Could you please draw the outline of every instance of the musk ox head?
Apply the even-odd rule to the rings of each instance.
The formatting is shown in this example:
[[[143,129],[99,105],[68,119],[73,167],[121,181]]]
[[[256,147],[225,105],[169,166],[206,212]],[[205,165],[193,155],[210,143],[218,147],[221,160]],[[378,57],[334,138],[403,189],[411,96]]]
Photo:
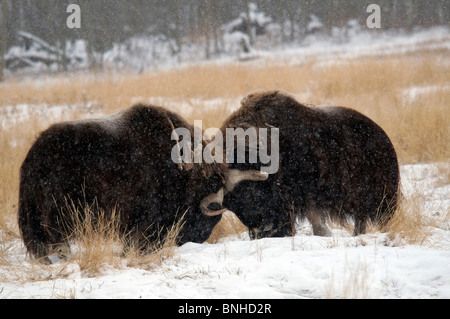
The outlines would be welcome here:
[[[183,244],[187,242],[193,242],[200,243],[206,241],[209,237],[213,229],[220,220],[222,214],[226,209],[222,208],[220,199],[213,199],[210,203],[205,204],[204,198],[211,194],[217,193],[223,188],[226,171],[226,167],[220,164],[196,164],[185,173],[189,175],[189,180],[184,190],[186,193],[186,205],[190,212],[184,215],[184,224],[179,237],[179,244]]]
[[[235,213],[242,223],[249,228],[250,237],[253,239],[265,237],[284,237],[292,234],[291,220],[292,216],[283,213],[280,209],[286,199],[283,198],[282,186],[277,182],[278,174],[270,174],[259,173],[262,178],[246,179],[241,181],[237,184],[232,183],[229,177],[222,190],[224,194],[223,206]],[[242,175],[246,172],[260,172],[257,164],[242,163],[230,164],[229,171],[238,176]]]
[[[242,223],[248,227],[252,238],[271,236],[285,236],[292,233],[290,220],[291,216],[280,212],[280,204],[283,200],[282,186],[278,181],[280,175],[279,162],[279,145],[280,131],[272,123],[270,115],[261,116],[259,111],[264,109],[265,103],[274,103],[279,102],[280,96],[275,92],[271,94],[260,92],[255,92],[250,94],[242,100],[240,109],[228,118],[221,128],[222,136],[228,136],[228,129],[253,130],[257,132],[266,132],[262,135],[258,134],[256,146],[251,144],[251,137],[246,138],[243,151],[239,149],[238,137],[234,139],[231,162],[228,157],[228,170],[224,186],[218,193],[209,195],[205,200],[215,197],[220,197],[222,206],[235,213]],[[257,159],[251,161],[252,156]],[[239,160],[240,155],[244,160]],[[268,169],[270,173],[265,173]]]
[[[225,165],[213,164],[214,168],[207,169],[212,171],[210,176],[199,179],[191,179],[191,183],[187,188],[187,195],[190,196],[192,205],[192,213],[185,216],[185,223],[180,240],[181,244],[191,241],[194,242],[202,242],[208,239],[214,227],[220,220],[223,213],[227,210],[227,206],[224,206],[224,199],[229,191],[227,189],[232,189],[241,183],[252,181],[262,181],[267,179],[268,175],[256,170],[248,170],[244,171],[229,169]]]

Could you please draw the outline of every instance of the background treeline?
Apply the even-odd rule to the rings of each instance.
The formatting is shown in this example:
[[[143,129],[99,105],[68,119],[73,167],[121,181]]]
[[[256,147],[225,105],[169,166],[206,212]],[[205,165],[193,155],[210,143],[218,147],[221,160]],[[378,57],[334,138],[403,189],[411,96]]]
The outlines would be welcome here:
[[[0,0],[0,57],[4,56],[10,47],[17,45],[18,39],[17,33],[21,31],[32,34],[44,40],[53,47],[64,50],[65,42],[83,39],[90,54],[106,52],[116,43],[120,43],[133,36],[162,35],[173,42],[172,48],[174,53],[182,49],[183,43],[202,43],[207,46],[205,55],[221,49],[220,42],[223,31],[223,25],[249,11],[249,4],[253,3],[275,23],[279,25],[281,42],[286,43],[300,41],[308,31],[307,26],[313,14],[323,22],[323,33],[330,33],[333,27],[343,27],[352,19],[359,21],[360,25],[364,25],[368,16],[366,9],[370,3],[377,3],[382,9],[382,30],[396,29],[411,30],[417,27],[429,27],[439,25],[448,25],[450,20],[450,0],[372,0],[368,1],[354,0],[180,0],[25,0]],[[77,3],[81,8],[81,29],[67,29],[66,22],[69,13],[65,12],[70,3]],[[251,41],[254,35],[248,27],[248,34]]]

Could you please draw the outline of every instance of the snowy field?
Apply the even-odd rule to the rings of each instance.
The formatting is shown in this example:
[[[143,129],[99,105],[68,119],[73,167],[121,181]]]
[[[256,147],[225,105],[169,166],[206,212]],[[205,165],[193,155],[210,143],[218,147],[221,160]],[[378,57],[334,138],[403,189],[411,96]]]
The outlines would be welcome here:
[[[159,264],[135,268],[124,265],[117,267],[105,266],[100,276],[87,278],[76,263],[59,261],[50,266],[45,267],[34,265],[25,257],[25,252],[20,241],[12,248],[17,265],[10,267],[21,270],[12,273],[8,267],[0,268],[0,297],[5,298],[191,298],[213,299],[218,298],[426,298],[450,298],[450,225],[448,214],[450,207],[450,185],[441,185],[439,171],[435,165],[408,165],[401,168],[404,193],[407,197],[419,193],[426,197],[421,208],[425,216],[433,221],[434,226],[424,245],[411,245],[398,238],[390,239],[386,233],[373,233],[352,238],[350,231],[339,227],[334,227],[330,238],[314,237],[308,223],[298,225],[298,234],[292,238],[272,238],[250,241],[246,233],[223,239],[218,244],[197,244],[189,243],[175,249],[175,255]],[[20,272],[35,271],[35,280],[22,282]],[[431,191],[423,193],[424,187]]]
[[[443,176],[450,168],[448,163],[407,165],[401,167],[402,191],[407,198],[420,197],[419,208],[422,218],[427,221],[429,235],[422,245],[411,244],[400,236],[393,238],[389,234],[376,232],[356,237],[350,236],[353,230],[331,225],[333,236],[328,238],[312,236],[312,231],[308,223],[299,223],[297,234],[291,238],[269,238],[251,241],[246,233],[222,239],[216,244],[188,244],[175,248],[173,257],[167,258],[160,263],[130,267],[122,259],[122,265],[105,265],[100,274],[94,277],[87,276],[74,261],[57,261],[49,266],[38,265],[26,257],[25,250],[20,240],[15,240],[8,248],[8,264],[0,267],[0,298],[178,298],[182,299],[201,298],[207,299],[226,298],[446,298],[450,297],[450,186]],[[37,118],[45,122],[68,119],[75,112],[84,111],[87,117],[97,116],[102,113],[94,103],[83,105],[18,105],[0,108],[0,129],[7,129],[31,118]],[[425,33],[420,33],[414,38],[391,38],[355,45],[338,46],[334,53],[344,57],[360,48],[360,55],[373,54],[384,42],[390,54],[395,50],[402,53],[416,50],[422,41],[425,46],[432,35],[442,40],[439,45],[448,50],[450,43],[448,29]],[[312,49],[289,50],[283,54],[286,60],[301,59],[308,54],[322,55],[324,64],[330,52],[316,44]],[[410,99],[421,93],[422,88],[405,89],[405,98]],[[282,53],[277,51],[272,57],[278,59]],[[216,104],[211,100],[211,108]],[[238,104],[233,100],[230,105]]]

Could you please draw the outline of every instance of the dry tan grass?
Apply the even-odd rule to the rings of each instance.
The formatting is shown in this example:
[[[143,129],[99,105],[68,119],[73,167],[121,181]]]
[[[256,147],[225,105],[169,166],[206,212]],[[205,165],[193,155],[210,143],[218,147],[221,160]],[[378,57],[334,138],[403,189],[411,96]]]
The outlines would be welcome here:
[[[80,268],[86,275],[91,276],[98,274],[105,264],[112,265],[117,265],[117,249],[121,242],[121,237],[119,231],[119,215],[117,211],[107,212],[98,208],[96,204],[89,205],[85,205],[82,213],[72,202],[67,208],[70,213],[63,216],[70,216],[71,221],[66,221],[69,235],[68,242],[74,242],[77,248],[75,254],[71,255],[67,249],[63,252],[69,259],[75,260]]]
[[[388,233],[392,243],[400,242],[401,244],[405,243],[419,245],[424,245],[428,243],[428,238],[433,234],[433,230],[437,225],[437,220],[423,214],[423,204],[425,200],[424,196],[416,194],[408,198],[404,198],[392,219],[388,224],[385,229]]]
[[[122,260],[126,259],[126,265],[132,267],[150,268],[161,264],[165,259],[173,257],[179,233],[182,229],[184,222],[184,216],[171,226],[166,235],[148,244],[149,248],[144,251],[138,247],[137,243],[133,242],[133,238],[121,235],[119,222],[120,218],[120,212],[116,210],[106,212],[98,207],[96,203],[84,206],[82,212],[78,206],[71,202],[65,209],[69,212],[64,215],[66,219],[64,224],[69,235],[66,242],[70,243],[71,248],[65,245],[56,247],[51,254],[77,264],[84,275],[89,277],[99,275],[105,267],[112,266],[118,268],[125,265]]]
[[[112,75],[60,75],[46,81],[26,81],[12,80],[0,86],[0,107],[24,103],[39,104],[85,103],[91,101],[98,103],[105,114],[129,107],[135,101],[158,97],[183,102],[192,101],[193,112],[188,112],[181,108],[179,112],[191,121],[198,119],[203,120],[204,127],[220,127],[221,123],[231,112],[228,103],[217,104],[216,108],[207,109],[202,101],[217,99],[239,100],[249,91],[257,89],[280,89],[293,93],[300,101],[315,104],[331,104],[351,107],[369,116],[384,128],[394,143],[401,163],[432,162],[448,162],[450,157],[450,96],[448,89],[441,89],[449,86],[450,65],[446,59],[448,52],[436,51],[404,55],[359,58],[352,60],[333,61],[329,63],[317,62],[313,57],[300,64],[292,65],[271,60],[251,62],[244,64],[210,64],[180,68],[170,71],[136,75],[130,74]],[[18,236],[16,217],[20,166],[37,133],[44,128],[35,118],[17,125],[11,130],[0,130],[0,229]],[[412,98],[405,97],[405,90],[414,87],[429,87],[437,88],[423,91]],[[227,233],[231,230],[220,231],[220,227],[229,228],[221,223],[216,233]],[[214,234],[211,241],[215,242],[221,235]],[[443,175],[449,176],[448,169],[444,169]],[[78,114],[73,117],[84,116]],[[225,219],[224,223],[231,223]]]
[[[148,269],[160,265],[164,260],[175,257],[175,248],[177,245],[177,238],[184,225],[184,216],[172,225],[165,236],[156,240],[155,242],[150,243],[151,249],[144,252],[135,246],[126,243],[127,247],[124,257],[126,257],[128,267],[138,267]]]
[[[247,227],[241,223],[239,219],[233,214],[224,214],[220,222],[214,229],[210,237],[207,242],[213,244],[218,243],[220,239],[225,237],[234,235],[238,235],[246,231],[247,231]]]

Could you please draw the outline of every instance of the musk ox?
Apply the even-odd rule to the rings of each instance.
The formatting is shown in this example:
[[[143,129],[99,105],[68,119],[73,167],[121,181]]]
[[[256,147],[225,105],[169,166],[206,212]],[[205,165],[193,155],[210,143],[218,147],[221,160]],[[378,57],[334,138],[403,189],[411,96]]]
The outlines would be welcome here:
[[[170,155],[179,142],[174,129],[182,127],[193,131],[193,127],[179,116],[160,107],[137,105],[130,109],[111,116],[96,120],[80,120],[53,125],[39,136],[31,148],[21,167],[18,222],[22,237],[28,252],[36,258],[46,258],[55,247],[67,247],[67,239],[73,228],[71,214],[83,214],[83,206],[95,203],[106,215],[118,210],[120,233],[138,244],[140,248],[147,249],[154,240],[164,237],[170,227],[178,222],[183,215],[183,227],[178,236],[178,243],[205,241],[221,217],[216,213],[214,217],[207,216],[208,205],[216,200],[214,196],[206,196],[222,189],[228,167],[220,163],[202,164],[187,163],[182,161],[174,162]],[[68,204],[77,208],[67,209]]]
[[[239,109],[224,122],[222,129],[222,134],[228,127],[275,127],[279,129],[279,168],[275,174],[271,174],[266,181],[244,181],[231,188],[227,187],[223,189],[223,206],[234,212],[249,229],[251,238],[294,235],[296,217],[307,218],[312,225],[314,235],[327,236],[331,234],[325,222],[327,216],[342,221],[353,218],[355,223],[354,235],[365,233],[368,220],[381,224],[387,223],[393,213],[398,200],[399,170],[396,153],[387,135],[380,127],[367,117],[349,108],[328,106],[324,107],[315,107],[302,104],[286,93],[278,91],[252,93],[244,98]],[[261,162],[251,163],[247,159],[244,163],[230,163],[229,171],[244,170],[257,170],[261,168]]]

